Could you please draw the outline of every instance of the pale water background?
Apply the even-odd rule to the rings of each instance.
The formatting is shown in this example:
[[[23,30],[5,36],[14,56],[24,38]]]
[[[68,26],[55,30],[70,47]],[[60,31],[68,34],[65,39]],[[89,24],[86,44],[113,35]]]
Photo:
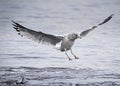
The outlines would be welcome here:
[[[80,84],[84,84],[91,85],[88,83],[98,84],[98,82],[106,86],[109,84],[112,86],[111,84],[120,85],[120,0],[0,0],[0,66],[2,72],[0,74],[0,81],[12,79],[18,76],[13,76],[9,78],[5,77],[6,69],[11,69],[12,73],[19,74],[20,73],[25,74],[25,78],[26,78],[30,85],[34,85],[37,86],[37,84],[42,85],[62,85],[66,86],[68,85],[79,86]],[[20,37],[12,27],[11,19],[31,29],[57,35],[64,35],[68,33],[76,32],[79,33],[99,23],[104,19],[113,13],[116,15],[106,24],[101,26],[89,34],[84,38],[76,41],[73,47],[74,53],[81,59],[75,60],[69,61],[65,54],[60,52],[56,50],[50,45],[46,45],[38,44],[28,39]],[[35,77],[34,73],[35,74],[43,78],[39,79],[37,78],[35,79],[25,71],[34,71],[29,73]],[[7,71],[7,74],[11,74],[11,71]],[[39,70],[39,73],[35,71],[36,70]],[[41,70],[45,70],[42,73]],[[61,78],[57,76],[63,77]]]

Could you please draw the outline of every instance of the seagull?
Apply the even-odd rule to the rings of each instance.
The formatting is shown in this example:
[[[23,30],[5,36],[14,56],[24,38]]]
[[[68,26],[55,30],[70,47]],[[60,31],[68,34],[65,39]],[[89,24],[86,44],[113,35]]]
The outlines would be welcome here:
[[[60,52],[65,52],[65,53],[69,60],[72,60],[68,54],[67,51],[71,50],[70,51],[72,55],[73,55],[75,59],[80,59],[73,53],[72,48],[72,47],[76,39],[80,39],[84,37],[90,32],[99,26],[104,24],[110,20],[113,16],[115,14],[111,14],[110,16],[105,19],[104,20],[104,21],[95,26],[91,27],[91,28],[81,32],[80,34],[76,33],[69,33],[68,35],[62,36],[56,36],[51,34],[45,33],[41,31],[37,31],[30,29],[27,28],[16,22],[12,20],[12,24],[14,29],[18,32],[18,36],[19,35],[22,37],[27,37],[28,39],[32,39],[32,40],[37,42],[40,43],[47,44],[45,43],[50,44],[56,47],[56,49],[62,51]]]

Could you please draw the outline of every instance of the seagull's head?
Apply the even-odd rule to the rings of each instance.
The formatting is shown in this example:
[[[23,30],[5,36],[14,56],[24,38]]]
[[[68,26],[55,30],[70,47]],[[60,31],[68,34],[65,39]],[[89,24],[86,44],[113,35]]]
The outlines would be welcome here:
[[[72,34],[68,34],[67,38],[70,40],[74,41],[75,39],[80,38],[78,34],[74,33],[70,33]]]

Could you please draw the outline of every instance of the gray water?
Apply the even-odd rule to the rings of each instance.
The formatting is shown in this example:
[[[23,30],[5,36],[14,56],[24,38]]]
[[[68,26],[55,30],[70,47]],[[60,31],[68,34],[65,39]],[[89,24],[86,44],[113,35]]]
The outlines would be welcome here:
[[[118,0],[60,0],[0,0],[0,71],[0,85],[3,86],[11,85],[12,86],[16,84],[12,83],[8,83],[7,81],[11,81],[15,82],[20,80],[21,74],[26,80],[26,85],[31,86],[49,85],[54,86],[60,86],[58,85],[67,86],[89,86],[87,85],[94,86],[98,85],[103,86],[120,86],[120,27],[120,1]],[[74,53],[81,59],[76,60],[72,57],[73,61],[69,61],[65,54],[61,52],[56,50],[53,46],[48,45],[44,45],[36,43],[28,39],[20,37],[12,27],[11,19],[33,30],[42,31],[46,33],[57,35],[65,35],[68,33],[76,32],[79,33],[99,23],[104,19],[113,13],[116,15],[106,24],[99,27],[95,30],[82,39],[76,40],[73,49]]]

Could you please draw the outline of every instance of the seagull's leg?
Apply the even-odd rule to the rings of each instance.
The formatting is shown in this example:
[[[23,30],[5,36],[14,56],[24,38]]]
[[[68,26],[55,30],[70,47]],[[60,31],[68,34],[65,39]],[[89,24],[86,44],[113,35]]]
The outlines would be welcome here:
[[[75,59],[79,59],[72,51],[72,49],[70,49],[71,53],[75,58]]]
[[[65,49],[65,53],[69,60],[72,60],[67,53]]]

